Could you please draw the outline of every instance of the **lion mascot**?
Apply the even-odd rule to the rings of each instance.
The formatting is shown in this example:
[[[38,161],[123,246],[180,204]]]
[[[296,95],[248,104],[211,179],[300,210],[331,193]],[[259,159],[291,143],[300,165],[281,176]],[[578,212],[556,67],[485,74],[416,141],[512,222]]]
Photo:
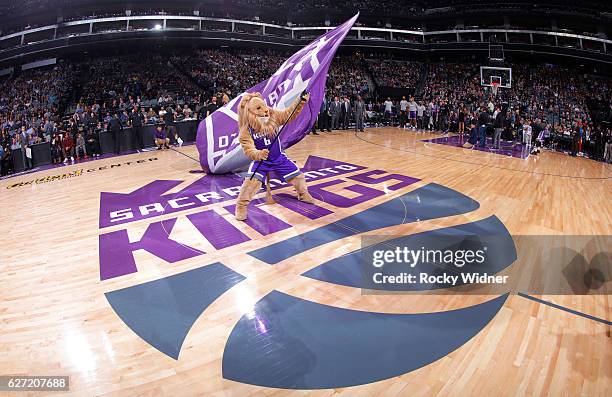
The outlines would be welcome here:
[[[284,110],[276,110],[268,107],[260,93],[247,93],[241,100],[238,111],[239,141],[246,156],[252,160],[245,179],[239,193],[235,213],[236,219],[243,221],[247,219],[247,208],[254,195],[258,192],[267,176],[268,203],[272,203],[269,185],[269,172],[274,171],[286,182],[294,186],[300,201],[308,203],[315,203],[308,191],[305,178],[295,163],[289,159],[283,151],[280,140],[275,138],[282,126],[294,120],[300,113],[309,98],[309,94],[302,95],[290,106]]]

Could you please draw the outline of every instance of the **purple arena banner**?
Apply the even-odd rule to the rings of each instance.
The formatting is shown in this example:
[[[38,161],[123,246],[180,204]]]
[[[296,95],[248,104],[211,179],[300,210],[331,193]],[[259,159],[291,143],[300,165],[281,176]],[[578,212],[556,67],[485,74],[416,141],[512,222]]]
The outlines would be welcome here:
[[[247,92],[261,92],[268,106],[282,110],[287,108],[305,90],[310,91],[310,99],[300,115],[284,130],[280,140],[284,149],[295,144],[305,137],[317,118],[323,98],[328,70],[337,49],[356,20],[359,13],[349,20],[318,38],[288,58],[270,78],[247,90]],[[201,166],[206,173],[221,174],[245,171],[251,161],[244,155],[238,140],[237,108],[244,92],[200,122],[197,133],[196,146],[199,152]]]

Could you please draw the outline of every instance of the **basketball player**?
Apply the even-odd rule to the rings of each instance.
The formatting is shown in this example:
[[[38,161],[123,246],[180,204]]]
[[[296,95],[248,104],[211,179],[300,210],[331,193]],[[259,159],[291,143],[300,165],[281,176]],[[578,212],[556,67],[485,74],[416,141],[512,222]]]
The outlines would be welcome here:
[[[406,96],[402,96],[402,100],[400,102],[400,124],[399,128],[405,128],[406,126],[407,112],[408,102],[405,97]]]
[[[523,132],[522,130],[523,138],[523,142],[527,147],[531,147],[532,133],[532,129],[531,125],[530,120],[526,119],[523,125]]]
[[[414,97],[410,96],[410,101],[408,104],[409,113],[410,125],[412,130],[416,130],[417,107],[417,103],[415,102]]]

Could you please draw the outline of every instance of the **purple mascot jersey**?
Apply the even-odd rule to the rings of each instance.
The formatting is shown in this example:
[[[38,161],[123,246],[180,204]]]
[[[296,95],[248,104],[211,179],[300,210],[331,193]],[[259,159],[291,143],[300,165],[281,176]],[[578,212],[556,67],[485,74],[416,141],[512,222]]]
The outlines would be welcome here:
[[[262,161],[255,161],[251,162],[247,174],[250,178],[256,168],[257,171],[254,175],[255,178],[263,182],[267,173],[273,171],[285,182],[299,175],[301,172],[295,163],[289,159],[283,151],[279,139],[275,140],[274,144],[270,148],[273,138],[266,135],[257,133],[251,128],[248,128],[257,150],[269,149],[269,154],[267,159]],[[262,162],[258,169],[257,168],[260,162]]]

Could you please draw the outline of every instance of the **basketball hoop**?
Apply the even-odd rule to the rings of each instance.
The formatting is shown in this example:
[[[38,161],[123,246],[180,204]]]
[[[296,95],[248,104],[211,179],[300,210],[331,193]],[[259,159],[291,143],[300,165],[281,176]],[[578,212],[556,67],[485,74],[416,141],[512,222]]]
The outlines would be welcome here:
[[[491,85],[492,92],[495,97],[497,97],[498,89],[500,84],[497,82],[492,82]]]

